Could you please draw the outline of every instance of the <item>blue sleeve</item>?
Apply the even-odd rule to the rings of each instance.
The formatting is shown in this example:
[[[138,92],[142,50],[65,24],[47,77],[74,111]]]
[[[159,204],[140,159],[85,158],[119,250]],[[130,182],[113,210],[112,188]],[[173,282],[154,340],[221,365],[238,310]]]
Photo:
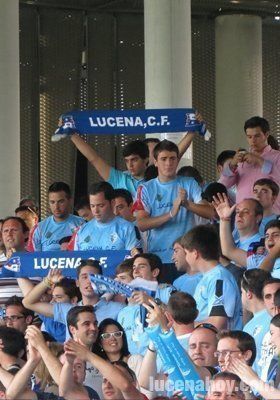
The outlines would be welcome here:
[[[53,307],[54,321],[59,322],[67,326],[67,314],[70,309],[73,308],[74,305],[73,305],[69,303],[54,303]]]
[[[139,248],[143,248],[140,235],[138,228],[131,224],[131,226],[129,226],[125,236],[125,250],[130,250],[134,248],[134,247]]]
[[[42,251],[41,236],[41,229],[40,225],[37,225],[37,226],[31,234],[30,243],[31,241],[32,250],[30,251]]]
[[[108,181],[113,187],[114,189],[119,188],[126,188],[126,176],[124,172],[111,167]]]

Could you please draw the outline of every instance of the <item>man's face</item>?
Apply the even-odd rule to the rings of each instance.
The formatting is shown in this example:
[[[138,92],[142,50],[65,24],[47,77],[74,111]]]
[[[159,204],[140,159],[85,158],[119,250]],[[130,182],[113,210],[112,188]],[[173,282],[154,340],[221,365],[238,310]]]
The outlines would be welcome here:
[[[275,314],[275,306],[274,304],[275,294],[280,287],[280,283],[270,283],[272,284],[265,285],[263,289],[263,298],[265,306],[268,312],[271,316],[274,316]]]
[[[86,221],[88,222],[89,221],[93,218],[92,212],[90,208],[85,206],[86,207],[83,207],[78,210],[77,211],[78,215]]]
[[[271,250],[276,244],[279,245],[280,239],[280,229],[276,227],[268,228],[265,234],[265,246],[269,253]]]
[[[235,221],[237,229],[241,231],[246,229],[247,230],[255,230],[258,225],[258,221],[262,220],[261,219],[261,216],[256,216],[255,213],[255,205],[253,201],[248,200],[244,200],[238,204],[236,208],[236,212]]]
[[[130,205],[127,204],[126,200],[122,197],[118,197],[113,200],[115,200],[114,209],[114,214],[117,216],[119,216],[129,221],[130,221],[133,219],[132,208],[132,204]]]
[[[175,264],[176,267],[178,271],[186,271],[186,269],[188,265],[186,259],[186,254],[184,249],[179,243],[175,243],[173,247],[173,251],[172,260]]]
[[[247,361],[245,357],[245,353],[241,352],[238,346],[239,343],[237,339],[226,337],[227,338],[223,338],[218,341],[217,350],[220,354],[218,356],[218,362],[220,367],[222,371],[225,371],[225,359],[227,354],[230,354],[231,358],[237,358],[242,359],[245,361]]]
[[[112,385],[107,379],[103,378],[102,387],[103,396],[103,400],[120,400],[124,399],[122,392],[117,387]],[[119,369],[120,369],[122,373],[126,376],[126,378],[132,381],[132,378],[128,372],[124,367],[118,365],[114,365]]]
[[[276,196],[274,196],[271,189],[266,185],[255,185],[253,188],[254,198],[258,200],[261,204],[263,206],[264,210],[269,209],[272,207],[276,199]]]
[[[260,127],[257,127],[253,128],[248,128],[246,131],[247,142],[248,142],[250,149],[253,152],[261,152],[267,144],[268,133],[263,133]]]
[[[209,329],[201,328],[196,328],[192,333],[189,339],[189,348],[188,352],[193,362],[198,366],[217,366],[217,361],[214,354],[217,348],[217,341],[215,333]]]
[[[81,312],[78,317],[77,326],[78,327],[70,326],[69,329],[72,334],[75,340],[80,339],[80,340],[85,346],[90,347],[96,341],[98,333],[98,324],[94,313],[86,312]]]
[[[27,317],[23,314],[23,310],[22,307],[15,305],[11,305],[6,308],[6,310],[5,323],[7,327],[11,327],[16,329],[23,333],[25,333],[27,326],[32,322],[32,318],[31,316],[27,316]]]
[[[65,294],[65,293],[62,287],[57,286],[56,288],[55,286],[52,292],[52,302],[57,303],[70,303],[71,301],[69,296]]]
[[[158,167],[158,171],[159,177],[170,179],[172,179],[176,176],[176,172],[179,160],[177,155],[176,152],[172,152],[164,150],[159,153],[156,161],[155,162],[155,166]]]
[[[133,279],[133,277],[132,277],[130,272],[122,272],[118,274],[117,274],[115,278],[116,281],[126,284],[130,283]]]
[[[113,206],[114,202],[108,201],[110,200],[105,199],[105,196],[103,192],[94,195],[90,195],[90,205],[93,216],[98,222],[104,223],[109,221],[113,216]]]
[[[133,154],[124,158],[128,172],[134,177],[143,177],[145,170],[147,166],[147,159],[142,159],[139,155]]]
[[[78,286],[82,296],[85,297],[91,298],[95,296],[95,294],[93,290],[89,276],[89,274],[99,274],[99,273],[98,269],[92,266],[83,266],[81,270],[78,278],[76,281],[77,286]]]
[[[21,224],[16,220],[10,219],[12,220],[8,220],[3,224],[2,229],[2,236],[4,245],[7,251],[13,248],[19,251],[24,249],[26,236],[23,232]]]
[[[211,385],[208,393],[205,400],[241,400],[245,399],[244,395],[240,390],[239,386],[237,382],[229,379],[221,378],[217,378],[217,379],[211,382]]]
[[[154,281],[158,280],[155,278],[158,276],[159,272],[157,268],[152,271],[148,260],[144,258],[140,257],[139,257],[134,260],[133,267],[133,278],[142,278],[146,280]]]
[[[67,195],[64,191],[60,191],[58,192],[50,192],[49,195],[49,205],[52,213],[55,219],[59,220],[63,220],[67,218],[70,212],[71,206],[71,199],[67,197]]]
[[[73,371],[72,369],[73,375],[73,381],[76,383],[83,384],[86,374],[86,366],[85,362],[79,359],[80,358],[75,358],[73,365]],[[66,360],[65,354],[62,354],[59,358],[59,360],[63,366],[65,364]]]
[[[197,268],[197,252],[194,250],[184,249],[185,254],[185,258],[187,265],[189,265],[192,271],[195,272],[199,271],[199,264]]]

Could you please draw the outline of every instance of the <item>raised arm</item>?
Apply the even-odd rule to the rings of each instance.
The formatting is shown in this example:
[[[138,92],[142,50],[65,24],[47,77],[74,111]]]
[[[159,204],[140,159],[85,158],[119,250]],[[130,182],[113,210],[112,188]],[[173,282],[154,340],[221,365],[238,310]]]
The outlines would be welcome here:
[[[102,179],[106,181],[109,179],[111,167],[103,158],[99,156],[97,152],[77,134],[73,134],[71,137],[72,142],[73,142],[76,147],[87,159],[90,163],[97,171],[102,178]]]
[[[218,193],[217,196],[213,196],[214,200],[212,203],[216,210],[216,211],[220,218],[220,237],[222,254],[226,256],[229,259],[235,262],[239,266],[247,266],[247,252],[236,247],[233,238],[231,230],[231,216],[235,208],[235,205],[230,207],[228,199],[225,193],[222,194]]]

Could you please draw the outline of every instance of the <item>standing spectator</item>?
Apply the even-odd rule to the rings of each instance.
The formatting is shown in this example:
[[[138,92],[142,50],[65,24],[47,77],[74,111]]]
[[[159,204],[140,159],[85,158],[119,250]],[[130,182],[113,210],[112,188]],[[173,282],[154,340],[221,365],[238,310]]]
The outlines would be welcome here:
[[[60,250],[59,240],[64,237],[72,235],[77,227],[84,223],[83,219],[74,215],[70,214],[71,206],[71,194],[69,186],[63,182],[55,182],[48,188],[49,203],[52,214],[37,225],[30,234],[28,246],[29,251],[50,251]]]
[[[28,326],[32,323],[34,316],[34,312],[24,307],[22,303],[22,299],[16,296],[11,296],[4,305],[6,310],[5,315],[3,318],[5,323],[7,327],[11,327],[18,330],[24,334]]]
[[[271,179],[279,185],[280,183],[280,152],[277,150],[273,150],[267,141],[269,134],[269,122],[265,119],[257,116],[251,118],[245,122],[244,129],[249,147],[249,151],[237,151],[233,159],[225,163],[220,180],[224,185],[228,188],[236,184],[237,191],[236,198],[236,202],[239,203],[244,199],[253,197],[253,183],[258,179],[266,178]],[[278,194],[274,207],[274,211],[278,214],[280,213],[280,199]]]

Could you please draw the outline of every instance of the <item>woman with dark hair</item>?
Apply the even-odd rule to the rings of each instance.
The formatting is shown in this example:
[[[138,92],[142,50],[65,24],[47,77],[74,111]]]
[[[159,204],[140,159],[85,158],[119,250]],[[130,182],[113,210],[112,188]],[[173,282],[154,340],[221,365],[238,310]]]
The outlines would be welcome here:
[[[143,358],[141,355],[137,354],[132,355],[129,353],[126,335],[124,330],[122,326],[116,321],[110,318],[107,318],[102,321],[99,326],[99,331],[98,336],[95,347],[96,347],[94,352],[102,358],[111,362],[124,361],[135,374],[137,378],[138,377],[142,362]]]

